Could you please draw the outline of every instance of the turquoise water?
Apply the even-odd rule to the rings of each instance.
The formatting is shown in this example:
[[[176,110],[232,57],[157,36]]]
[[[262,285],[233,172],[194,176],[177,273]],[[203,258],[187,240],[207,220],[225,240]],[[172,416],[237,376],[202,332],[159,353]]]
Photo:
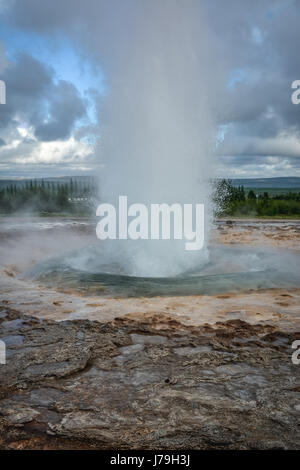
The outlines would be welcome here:
[[[110,264],[105,255],[98,247],[91,246],[79,251],[72,252],[59,259],[52,259],[37,265],[26,275],[40,283],[50,287],[71,288],[87,294],[118,297],[141,297],[164,296],[199,295],[240,292],[239,291],[286,287],[300,287],[300,253],[284,250],[269,249],[265,247],[225,246],[210,246],[210,260],[206,265],[174,277],[152,278],[127,276],[123,266],[119,266],[117,262]]]

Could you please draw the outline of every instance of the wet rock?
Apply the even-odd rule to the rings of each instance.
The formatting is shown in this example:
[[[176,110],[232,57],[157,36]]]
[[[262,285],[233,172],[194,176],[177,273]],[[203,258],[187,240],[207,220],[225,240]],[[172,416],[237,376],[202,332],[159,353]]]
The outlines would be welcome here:
[[[88,448],[131,449],[136,448],[171,449],[298,449],[300,444],[299,415],[300,368],[291,363],[292,341],[300,338],[300,332],[283,333],[270,324],[251,324],[235,319],[201,327],[187,326],[168,318],[152,321],[151,316],[137,321],[123,319],[104,324],[82,320],[57,323],[25,316],[5,306],[5,316],[0,314],[0,339],[5,338],[7,346],[7,365],[0,365],[0,448]]]

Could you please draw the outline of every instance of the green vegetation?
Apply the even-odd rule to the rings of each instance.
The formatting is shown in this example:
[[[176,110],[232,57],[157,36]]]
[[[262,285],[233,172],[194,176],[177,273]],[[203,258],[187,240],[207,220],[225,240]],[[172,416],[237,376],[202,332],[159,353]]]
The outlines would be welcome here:
[[[256,217],[284,217],[295,218],[300,217],[300,192],[290,192],[282,193],[268,192],[258,193],[251,189],[248,191],[242,186],[234,187],[231,180],[224,179],[217,182],[214,195],[214,199],[216,210],[216,216]]]
[[[93,213],[93,199],[96,194],[96,188],[94,182],[89,182],[73,181],[72,178],[67,182],[63,183],[57,182],[49,182],[34,180],[27,181],[21,185],[11,184],[8,186],[0,189],[0,214],[9,214],[16,213],[20,215],[28,214],[47,215],[57,214],[84,215],[89,215]]]
[[[0,186],[0,214],[5,215],[13,214],[22,215],[30,214],[37,215],[64,215],[85,216],[94,215],[98,189],[93,178],[81,180],[75,177],[59,181],[29,180],[23,182],[17,181],[9,181],[6,185]],[[288,189],[284,192],[282,188],[277,192],[276,189],[258,190],[254,188],[246,188],[242,185],[234,186],[231,180],[222,179],[216,182],[213,199],[215,204],[215,216],[220,217],[265,217],[296,218],[300,217],[300,191]]]

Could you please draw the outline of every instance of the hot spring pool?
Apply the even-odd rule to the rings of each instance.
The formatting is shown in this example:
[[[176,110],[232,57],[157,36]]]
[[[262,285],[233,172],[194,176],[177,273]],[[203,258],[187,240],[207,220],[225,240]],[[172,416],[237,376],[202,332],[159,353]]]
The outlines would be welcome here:
[[[117,262],[113,263],[108,263],[98,246],[91,246],[80,250],[67,253],[62,257],[48,260],[37,265],[25,275],[48,287],[75,290],[82,293],[113,297],[142,297],[165,296],[206,295],[272,288],[300,287],[300,253],[293,251],[262,247],[253,247],[238,245],[231,246],[221,245],[210,246],[210,261],[205,265],[174,277],[140,277],[128,276]]]

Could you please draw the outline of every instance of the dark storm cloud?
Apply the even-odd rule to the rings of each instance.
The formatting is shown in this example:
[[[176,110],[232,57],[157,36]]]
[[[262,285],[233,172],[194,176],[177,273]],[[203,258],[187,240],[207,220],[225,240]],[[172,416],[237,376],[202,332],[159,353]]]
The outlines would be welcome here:
[[[291,103],[291,83],[300,77],[300,56],[296,52],[296,46],[299,42],[300,6],[299,2],[285,0],[253,2],[248,10],[246,1],[226,1],[226,8],[222,9],[222,15],[214,15],[221,2],[212,1],[208,9],[210,23],[214,28],[221,54],[227,60],[224,60],[228,75],[233,80],[230,87],[230,79],[221,91],[222,95],[217,104],[219,123],[228,125],[228,132],[218,150],[219,154],[236,155],[240,157],[234,164],[239,165],[246,163],[245,156],[256,155],[300,156],[300,146],[290,141],[300,136],[300,106],[296,106]],[[281,142],[284,134],[286,145]]]
[[[32,30],[40,32],[50,31],[63,29],[68,25],[72,25],[77,18],[84,18],[97,3],[97,0],[88,0],[86,3],[79,0],[68,0],[60,1],[56,0],[52,1],[26,0],[27,1],[17,0],[11,3],[11,8],[7,11],[5,13],[6,18],[13,24],[24,29]]]
[[[250,164],[247,158],[251,155],[252,161],[268,165],[267,156],[287,158],[290,165],[298,169],[296,158],[300,156],[300,107],[291,103],[291,82],[300,78],[300,56],[297,51],[300,35],[300,3],[296,0],[262,0],[249,4],[249,0],[203,0],[201,7],[212,36],[215,69],[211,70],[212,82],[209,97],[216,124],[226,127],[225,137],[218,147],[218,154],[225,155],[224,164],[237,167]],[[109,37],[110,49],[106,43],[105,53],[110,54],[119,60],[127,60],[128,52],[123,18],[127,21],[129,31],[131,15],[138,14],[138,3],[134,0],[54,0],[50,1],[28,0],[14,0],[6,18],[17,27],[42,34],[65,34],[77,41],[98,64],[102,63],[103,53],[101,43]],[[36,64],[36,87],[30,81],[34,74],[27,68],[19,66],[25,73],[25,84],[18,83],[21,78],[20,72],[12,77],[13,95],[16,91],[16,101],[11,112],[7,111],[6,119],[14,120],[14,112],[17,108],[28,114],[35,128],[37,137],[46,140],[63,137],[69,134],[73,124],[84,112],[84,105],[74,91],[61,84],[53,85],[51,71]],[[48,95],[50,117],[43,123],[43,114],[37,105]],[[31,110],[27,96],[31,94],[36,105]],[[22,91],[26,86],[33,89],[27,93]],[[0,115],[0,124],[4,122]],[[230,155],[235,157],[229,160]]]
[[[48,111],[50,115],[50,118],[47,123],[41,124],[36,123],[35,130],[35,134],[38,139],[44,141],[49,141],[63,139],[70,135],[76,120],[84,116],[85,112],[85,105],[74,86],[70,83],[61,80],[54,88],[52,99],[49,99],[49,106]]]
[[[42,141],[47,141],[65,139],[69,137],[76,121],[85,115],[86,108],[86,104],[72,84],[64,81],[55,81],[55,74],[53,69],[44,65],[34,58],[27,54],[21,54],[17,57],[15,62],[10,62],[9,66],[2,76],[7,85],[7,93],[9,97],[6,105],[0,107],[0,128],[3,132],[10,126],[15,126],[20,122],[26,122],[26,126],[33,126],[37,138]]]
[[[5,106],[0,106],[0,128],[3,129],[11,124],[15,123],[15,117],[17,113],[24,115],[31,116],[37,106],[40,106],[40,102],[43,98],[43,94],[52,84],[51,71],[47,69],[36,60],[26,54],[23,54],[18,57],[17,62],[11,62],[9,66],[2,76],[7,85],[7,93],[10,97]]]

